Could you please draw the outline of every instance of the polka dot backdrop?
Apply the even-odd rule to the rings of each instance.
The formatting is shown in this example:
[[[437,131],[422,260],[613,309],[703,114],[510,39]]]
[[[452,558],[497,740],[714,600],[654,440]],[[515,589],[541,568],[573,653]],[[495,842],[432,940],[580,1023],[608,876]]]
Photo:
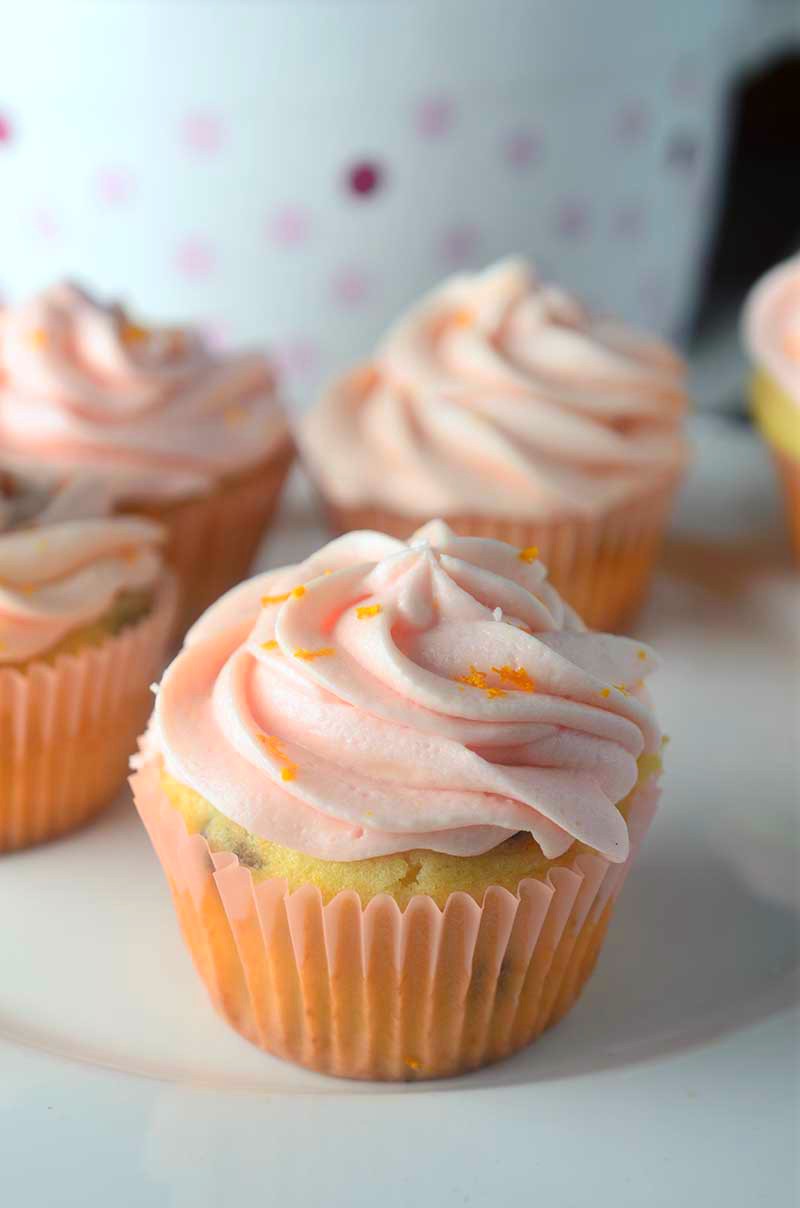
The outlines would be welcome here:
[[[0,46],[0,216],[4,230],[0,290],[15,297],[65,273],[127,300],[140,315],[200,322],[218,348],[244,340],[269,346],[298,406],[306,405],[326,374],[363,355],[396,312],[446,273],[475,267],[516,250],[530,256],[550,275],[583,292],[593,304],[665,332],[678,332],[689,314],[712,225],[722,142],[724,88],[741,51],[746,0],[679,0],[668,6],[621,0],[612,21],[605,6],[509,0],[502,24],[488,0],[461,7],[445,2],[363,6],[342,2],[186,5],[152,0],[137,6],[31,0]]]

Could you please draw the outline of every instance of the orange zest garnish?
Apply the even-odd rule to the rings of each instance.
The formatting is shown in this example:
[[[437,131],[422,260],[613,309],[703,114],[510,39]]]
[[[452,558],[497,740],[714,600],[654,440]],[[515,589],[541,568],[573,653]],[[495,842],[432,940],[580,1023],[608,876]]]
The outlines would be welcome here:
[[[404,1059],[405,1065],[411,1069],[415,1071],[421,1068],[421,1062],[417,1059],[412,1057],[408,1057]]]
[[[475,317],[474,312],[467,308],[463,308],[454,311],[450,317],[452,324],[458,327],[468,327],[473,325],[475,321]]]
[[[534,545],[521,549],[518,553],[518,560],[528,564],[532,563],[539,557],[539,548]]]
[[[140,325],[127,319],[122,322],[120,330],[121,337],[124,343],[129,344],[134,344],[142,342],[149,337],[149,333],[147,329]]]
[[[306,661],[311,661],[318,658],[330,656],[335,653],[334,647],[323,647],[315,650],[311,650],[300,647],[294,651],[294,657]]]
[[[468,674],[463,675],[456,677],[456,682],[460,684],[477,688],[483,691],[489,699],[505,696],[506,692],[502,689],[488,686],[486,682],[486,673],[480,671],[471,664]]]
[[[290,781],[294,779],[298,770],[297,765],[293,763],[283,749],[278,738],[270,735],[258,734],[258,740],[266,750],[275,760],[283,765],[280,772],[281,780]]]
[[[290,597],[301,598],[305,593],[306,589],[304,585],[299,585],[285,593],[272,596],[262,596],[260,602],[262,606],[266,606],[286,602]]]
[[[224,410],[223,414],[224,422],[229,426],[235,426],[243,421],[247,415],[246,409],[240,404],[231,404]]]
[[[30,342],[35,348],[42,348],[46,347],[49,341],[49,337],[47,332],[42,328],[38,327],[32,329],[29,336]]]
[[[610,695],[610,688],[605,688],[600,691],[600,695],[605,698],[608,698]]]
[[[261,649],[266,651],[270,651],[274,650],[278,647],[278,643],[276,639],[272,639],[261,643]]]
[[[637,654],[637,658],[642,661],[646,660],[648,656],[646,650],[640,649]]]
[[[511,666],[505,665],[501,667],[492,667],[493,672],[499,676],[502,681],[510,685],[518,691],[530,693],[535,691],[535,682],[524,667],[511,668]]]
[[[375,604],[357,607],[356,611],[357,619],[361,620],[373,617],[381,613],[383,607],[379,604]]]
[[[626,696],[630,695],[630,691],[623,683],[617,683],[612,686],[615,688],[622,694]]]

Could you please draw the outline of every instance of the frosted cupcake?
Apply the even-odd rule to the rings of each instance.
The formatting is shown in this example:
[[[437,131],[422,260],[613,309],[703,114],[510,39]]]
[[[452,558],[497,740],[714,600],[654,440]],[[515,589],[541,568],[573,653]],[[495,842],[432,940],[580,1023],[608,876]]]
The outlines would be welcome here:
[[[180,632],[218,596],[245,576],[276,503],[291,459],[287,422],[276,400],[272,373],[261,355],[217,356],[195,331],[138,326],[118,305],[105,306],[75,285],[60,284],[3,313],[0,319],[0,446],[71,471],[75,467],[115,476],[122,510],[150,516],[164,524],[168,533],[166,556],[177,572],[183,601],[177,624]]]
[[[645,593],[686,457],[681,421],[687,404],[682,361],[664,345],[590,314],[564,291],[540,284],[526,263],[511,259],[477,275],[455,277],[409,312],[387,335],[372,361],[332,383],[307,418],[301,433],[302,449],[337,531],[371,527],[405,539],[432,513],[441,515],[460,534],[491,536],[540,551],[556,587],[594,628],[616,628],[632,615]]]
[[[125,779],[128,759],[150,708],[149,684],[160,672],[175,608],[175,588],[160,551],[164,532],[150,520],[102,516],[102,498],[86,480],[63,483],[21,475],[0,463],[0,853],[48,840],[85,822],[111,801]]]
[[[363,1078],[406,1079],[451,1075],[486,1064],[526,1045],[571,1008],[593,968],[622,882],[658,802],[661,736],[643,682],[657,662],[650,649],[628,639],[590,633],[548,582],[543,564],[496,540],[459,538],[442,522],[432,522],[407,544],[373,532],[351,532],[299,565],[265,574],[231,591],[197,623],[164,677],[132,783],[136,803],[167,876],[186,942],[215,1006],[238,1032],[270,1052],[327,1073]]]
[[[769,445],[784,489],[788,519],[796,556],[800,561],[800,255],[768,272],[751,293],[744,314],[744,332],[749,351],[756,368],[752,390],[755,419]]]

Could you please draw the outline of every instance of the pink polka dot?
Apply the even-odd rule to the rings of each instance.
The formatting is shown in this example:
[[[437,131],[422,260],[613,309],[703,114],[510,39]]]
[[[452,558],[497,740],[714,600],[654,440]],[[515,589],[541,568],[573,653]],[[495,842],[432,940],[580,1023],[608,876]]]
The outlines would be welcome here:
[[[455,113],[455,109],[452,100],[444,95],[432,95],[421,100],[417,105],[415,112],[415,127],[420,136],[427,139],[435,139],[445,136],[453,126]]]
[[[509,167],[516,171],[522,171],[538,163],[543,155],[544,141],[541,133],[533,129],[518,129],[509,133],[503,144],[503,155]]]
[[[346,175],[346,181],[349,191],[357,197],[364,198],[370,196],[380,189],[383,182],[384,173],[379,163],[374,161],[364,160],[351,165],[348,169]]]
[[[371,291],[371,285],[368,275],[360,268],[356,266],[344,266],[335,272],[331,280],[331,291],[335,300],[341,305],[347,307],[357,307],[363,304],[368,298]]]
[[[637,99],[628,101],[622,105],[615,117],[615,132],[617,140],[621,145],[632,146],[642,142],[649,130],[650,122],[648,111],[643,101]]]
[[[649,270],[643,274],[639,285],[638,294],[643,313],[647,321],[656,324],[660,323],[665,316],[668,304],[668,286],[663,272],[659,270]]]
[[[194,235],[184,238],[178,245],[175,251],[175,267],[180,274],[190,280],[201,280],[210,276],[215,266],[216,258],[214,250],[210,242],[203,236]]]
[[[590,228],[590,212],[588,203],[582,199],[576,198],[568,198],[561,201],[556,210],[554,223],[556,234],[566,242],[579,242],[588,236]]]
[[[274,355],[278,370],[281,376],[293,379],[301,379],[315,372],[318,368],[320,361],[320,349],[318,345],[313,339],[302,335],[291,338],[274,349]]]
[[[445,262],[454,267],[466,264],[473,260],[479,251],[480,243],[480,236],[477,228],[469,224],[464,223],[454,225],[443,232],[440,241],[440,250],[442,258]]]
[[[633,241],[641,237],[645,226],[645,216],[646,212],[644,204],[640,202],[625,202],[616,207],[611,216],[611,230],[613,235],[619,239]]]
[[[12,141],[13,135],[13,128],[10,119],[6,116],[0,113],[0,145],[7,145]]]
[[[102,203],[111,207],[122,206],[132,199],[135,190],[135,181],[133,175],[127,168],[108,166],[98,172],[95,181],[95,192]]]
[[[225,140],[225,131],[223,122],[217,115],[209,111],[197,110],[186,114],[181,125],[181,137],[185,147],[194,153],[206,155],[214,155],[220,150]]]
[[[702,90],[702,74],[699,62],[692,57],[687,56],[677,62],[670,78],[669,85],[671,94],[677,99],[683,101],[693,101],[698,99]]]
[[[223,320],[215,318],[210,318],[199,325],[200,334],[212,351],[216,353],[223,353],[231,344],[231,335],[229,325]]]
[[[62,234],[62,224],[50,208],[38,208],[32,213],[31,218],[33,230],[38,238],[46,242],[56,242]]]
[[[283,247],[296,247],[306,242],[309,237],[311,228],[311,218],[309,212],[300,206],[287,205],[277,210],[267,219],[267,235],[270,240]]]

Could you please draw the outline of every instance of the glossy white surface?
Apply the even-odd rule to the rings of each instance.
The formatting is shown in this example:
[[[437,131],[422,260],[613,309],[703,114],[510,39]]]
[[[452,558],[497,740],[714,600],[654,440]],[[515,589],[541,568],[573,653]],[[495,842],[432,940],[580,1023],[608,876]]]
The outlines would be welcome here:
[[[398,1088],[337,1082],[286,1066],[249,1047],[214,1017],[179,940],[164,881],[127,796],[91,829],[55,844],[2,860],[0,881],[0,1203],[14,1205],[213,1206],[253,1195],[268,1204],[457,1205],[544,1195],[550,1205],[743,1205],[792,1202],[796,1191],[798,909],[798,724],[800,720],[799,582],[788,561],[770,467],[757,444],[741,430],[704,425],[695,466],[652,599],[637,629],[666,659],[654,689],[670,736],[664,805],[625,892],[594,980],[571,1016],[525,1055],[461,1081]],[[285,507],[284,525],[265,550],[270,565],[300,556],[321,538],[297,483]]]

